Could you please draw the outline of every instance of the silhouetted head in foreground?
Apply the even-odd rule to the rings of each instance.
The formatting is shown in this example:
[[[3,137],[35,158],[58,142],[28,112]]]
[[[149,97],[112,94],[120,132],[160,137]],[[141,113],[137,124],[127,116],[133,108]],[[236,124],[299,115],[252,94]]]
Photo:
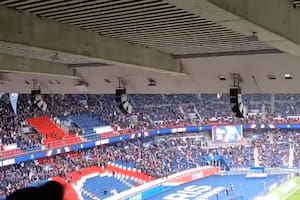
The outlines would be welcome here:
[[[7,197],[6,200],[63,200],[64,193],[64,189],[62,185],[57,182],[54,181],[50,181],[39,187],[29,187],[18,190]]]

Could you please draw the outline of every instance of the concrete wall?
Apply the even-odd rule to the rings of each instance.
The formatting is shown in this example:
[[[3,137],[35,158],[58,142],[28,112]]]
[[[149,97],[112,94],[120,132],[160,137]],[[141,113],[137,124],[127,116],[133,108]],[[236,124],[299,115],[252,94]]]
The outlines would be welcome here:
[[[300,44],[300,8],[294,8],[292,4],[289,0],[208,0],[212,3],[247,20],[256,24],[272,32],[276,33],[285,37],[290,40],[296,42],[294,43]]]

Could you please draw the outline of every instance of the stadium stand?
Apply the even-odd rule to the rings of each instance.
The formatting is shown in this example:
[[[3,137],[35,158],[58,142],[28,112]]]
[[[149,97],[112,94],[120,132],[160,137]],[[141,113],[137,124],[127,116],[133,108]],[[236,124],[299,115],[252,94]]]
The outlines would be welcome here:
[[[201,148],[197,140],[184,138],[178,135],[175,139],[174,136],[166,136],[160,137],[156,142],[150,139],[144,140],[135,140],[131,142],[124,142],[113,145],[102,146],[77,153],[65,154],[59,156],[42,159],[38,164],[34,162],[29,162],[18,165],[7,166],[2,168],[6,175],[10,173],[17,173],[12,180],[10,176],[2,176],[3,183],[11,184],[5,187],[1,187],[1,191],[11,192],[17,187],[22,187],[33,181],[42,180],[59,175],[62,177],[70,177],[70,172],[72,175],[72,181],[78,181],[84,173],[80,174],[77,172],[90,166],[105,166],[106,170],[120,174],[122,174],[126,177],[137,178],[141,179],[140,171],[155,177],[163,177],[180,171],[188,168],[192,168],[198,165],[207,165],[205,159],[201,159],[202,156],[207,156],[213,153],[217,154],[219,150],[222,156],[231,155],[230,165],[251,166],[250,162],[240,160],[242,156],[237,147],[226,147],[215,149],[209,149]],[[85,190],[91,194],[98,195],[93,193],[93,189]],[[23,176],[30,173],[29,180]],[[144,176],[145,181],[147,177],[150,181],[149,176]],[[136,166],[136,171],[133,169],[129,169]],[[270,156],[267,154],[262,154],[262,156]],[[93,169],[88,174],[94,173]],[[18,176],[19,167],[21,170]],[[10,183],[20,183],[15,185]],[[7,191],[7,187],[11,190]]]
[[[39,150],[43,147],[49,149],[64,145],[79,143],[83,141],[81,137],[88,141],[101,137],[92,130],[97,126],[108,125],[117,128],[117,132],[103,137],[103,138],[121,134],[168,127],[180,127],[188,125],[215,124],[229,124],[236,122],[231,113],[228,95],[192,95],[129,95],[131,102],[135,108],[133,116],[127,116],[121,113],[113,102],[114,95],[43,95],[44,100],[48,103],[48,112],[42,112],[29,103],[30,95],[20,95],[18,111],[16,115],[11,108],[6,95],[1,98],[0,103],[1,158],[11,157],[27,152]],[[75,153],[62,154],[58,156],[2,167],[0,173],[0,195],[4,197],[11,192],[35,182],[55,177],[66,178],[71,173],[93,166],[99,166],[109,171],[128,176],[127,180],[119,179],[120,188],[109,188],[109,192],[114,189],[118,192],[135,184],[136,178],[142,178],[141,173],[145,175],[143,181],[147,181],[169,175],[186,169],[209,164],[204,156],[221,156],[230,168],[239,168],[253,166],[255,162],[262,166],[269,167],[288,167],[288,155],[294,152],[293,166],[300,167],[300,134],[297,130],[265,129],[253,129],[244,132],[245,144],[241,145],[219,146],[211,146],[208,141],[212,138],[198,137],[199,133],[186,135],[176,134],[151,138],[138,139],[109,145],[105,145]],[[251,114],[248,120],[237,121],[239,123],[299,123],[299,95],[243,95]],[[97,196],[89,186],[81,192],[85,199],[94,199],[93,194]],[[98,137],[85,137],[88,135],[95,135]],[[113,176],[106,179],[117,179]],[[57,132],[56,137],[51,137]],[[73,174],[73,180],[77,177]],[[203,132],[202,136],[208,133]],[[48,139],[45,138],[48,133]]]
[[[196,125],[202,124],[223,123],[231,123],[233,119],[229,104],[229,96],[224,94],[219,96],[215,95],[194,95],[129,95],[135,110],[132,116],[126,116],[119,112],[117,106],[113,103],[114,95],[43,95],[44,100],[48,103],[48,112],[44,113],[40,111],[28,102],[30,95],[20,95],[19,100],[19,107],[17,116],[14,114],[8,102],[3,100],[6,96],[2,97],[1,105],[4,122],[12,117],[17,118],[10,122],[10,127],[15,127],[19,129],[29,126],[25,119],[34,117],[45,116],[52,116],[46,120],[51,125],[54,118],[62,119],[83,118],[91,124],[85,127],[81,131],[84,137],[93,134],[92,127],[105,124],[118,126],[121,129],[133,129],[136,131],[178,126],[185,124]],[[249,106],[250,116],[247,122],[255,123],[264,121],[269,122],[273,122],[278,121],[282,122],[286,121],[290,122],[294,121],[298,121],[297,114],[299,95],[269,95],[244,95],[245,103]],[[27,143],[21,140],[23,135],[20,130],[17,134],[12,131],[13,137],[5,137],[2,133],[2,143],[12,142],[14,138],[20,143]],[[60,138],[62,131],[58,129],[57,131],[48,131],[52,133],[57,132],[57,137]],[[86,126],[78,124],[74,128],[80,133],[79,127]],[[95,135],[86,139],[95,139],[99,136]],[[12,125],[13,121],[18,123]],[[262,113],[258,116],[256,113]],[[46,132],[42,130],[38,132]]]
[[[95,174],[90,177],[86,179],[83,185],[84,190],[93,194],[99,198],[99,199],[103,199],[113,195],[115,193],[119,193],[123,191],[127,190],[134,186],[125,179],[123,179],[120,177],[114,176],[111,174]],[[102,186],[102,189],[99,189],[99,186]]]
[[[50,118],[45,116],[41,116],[41,117],[27,119],[28,123],[47,139],[50,138],[60,139],[63,137],[64,133],[64,131],[57,126],[57,125],[52,122]]]
[[[78,126],[83,130],[82,132],[82,136],[87,139],[89,139],[90,136],[95,135],[96,135],[95,131],[92,129],[95,127],[97,127],[105,125],[105,124],[100,123],[100,121],[94,118],[87,115],[79,115],[77,116],[70,116],[69,119],[70,119]],[[101,136],[97,137],[94,136],[93,139],[99,139],[100,137]]]

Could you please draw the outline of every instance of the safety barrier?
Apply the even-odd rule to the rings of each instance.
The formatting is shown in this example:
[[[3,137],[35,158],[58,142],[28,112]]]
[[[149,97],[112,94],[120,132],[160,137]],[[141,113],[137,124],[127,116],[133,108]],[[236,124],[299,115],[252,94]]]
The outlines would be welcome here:
[[[214,167],[210,167],[206,166],[208,167],[202,167],[191,169],[174,174],[169,176],[169,177],[158,179],[153,181],[134,188],[115,195],[111,197],[106,199],[107,200],[114,200],[116,199],[121,200],[130,199],[139,200],[144,199],[143,195],[145,194],[143,193],[152,189],[160,186],[165,183],[179,180],[184,179],[186,183],[187,182],[191,182],[191,181],[206,177],[218,173],[219,169]]]

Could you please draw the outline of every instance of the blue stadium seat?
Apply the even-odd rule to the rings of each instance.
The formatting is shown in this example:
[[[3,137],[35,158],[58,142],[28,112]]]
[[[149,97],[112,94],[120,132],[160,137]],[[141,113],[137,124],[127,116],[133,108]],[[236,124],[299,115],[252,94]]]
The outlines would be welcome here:
[[[123,179],[115,177],[111,175],[108,175],[104,176],[97,176],[90,178],[87,179],[84,184],[83,187],[84,190],[94,195],[98,198],[103,199],[111,196],[115,193],[119,193],[123,191],[127,190],[131,188],[136,184],[135,181],[128,179]],[[88,198],[84,198],[88,200],[89,200],[89,196]]]
[[[83,129],[83,137],[88,140],[96,140],[100,138],[100,136],[94,132],[93,128],[95,127],[104,126],[105,124],[101,122],[96,118],[86,115],[81,115],[77,116],[70,116],[69,118],[76,124]]]

